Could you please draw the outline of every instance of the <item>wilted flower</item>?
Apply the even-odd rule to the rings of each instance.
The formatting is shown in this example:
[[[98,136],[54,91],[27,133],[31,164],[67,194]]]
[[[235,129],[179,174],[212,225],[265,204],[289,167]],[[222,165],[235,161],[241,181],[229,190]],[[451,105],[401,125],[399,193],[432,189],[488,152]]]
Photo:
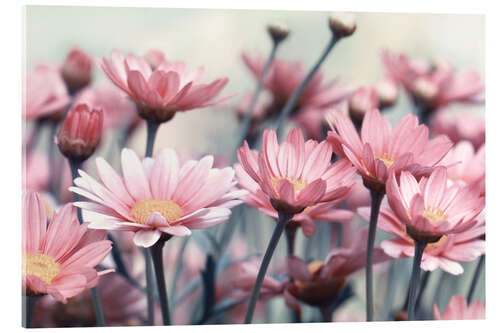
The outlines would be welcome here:
[[[484,304],[479,301],[475,301],[469,307],[465,299],[460,295],[456,295],[451,298],[449,303],[441,316],[437,304],[433,304],[433,312],[435,320],[485,320],[485,308]]]
[[[300,129],[293,129],[288,135],[286,141],[278,146],[276,132],[272,130],[265,130],[263,134],[262,153],[250,149],[246,141],[238,151],[238,158],[244,171],[257,183],[264,195],[268,196],[273,207],[278,211],[294,214],[300,213],[308,207],[323,203],[335,204],[346,197],[352,185],[352,177],[356,171],[347,161],[341,161],[331,164],[332,148],[326,141],[319,143],[313,140],[305,142]]]
[[[80,176],[74,180],[76,186],[69,189],[93,202],[76,202],[75,205],[83,209],[103,214],[105,218],[92,221],[90,227],[97,229],[135,231],[134,242],[137,246],[150,247],[158,241],[163,233],[176,236],[187,236],[191,234],[191,229],[204,229],[226,221],[231,213],[230,209],[242,202],[236,199],[243,193],[239,191],[232,191],[234,172],[230,167],[222,169],[212,168],[213,156],[206,156],[199,161],[191,160],[180,165],[175,150],[163,149],[155,158],[145,158],[142,162],[133,150],[122,149],[121,159],[123,176],[118,175],[104,159],[97,157],[96,162],[101,182],[95,180],[83,171],[79,170]]]
[[[357,133],[352,121],[340,110],[331,112],[329,122],[332,130],[328,133],[328,141],[332,144],[333,150],[338,156],[348,158],[363,178],[364,184],[371,190],[385,192],[385,184],[389,175],[392,171],[398,174],[403,170],[408,169],[417,174],[429,173],[429,167],[435,166],[452,147],[452,143],[446,136],[441,136],[428,140],[428,128],[424,125],[418,125],[417,117],[413,115],[406,115],[393,129],[389,121],[381,116],[377,109],[371,109],[364,117],[361,129],[361,138]]]
[[[68,88],[70,94],[72,95],[79,91],[90,83],[92,78],[92,61],[91,56],[79,49],[75,48],[69,52],[63,65],[61,71],[62,77]]]
[[[35,192],[28,192],[23,194],[22,244],[23,249],[22,262],[22,283],[24,292],[28,295],[49,294],[58,301],[66,303],[67,299],[77,295],[86,289],[93,287],[97,284],[99,276],[111,271],[97,272],[95,268],[108,254],[111,250],[111,242],[105,239],[105,233],[98,231],[87,231],[87,223],[79,224],[76,217],[76,210],[69,204],[65,205],[59,212],[55,213],[47,227],[45,206],[39,195]]]
[[[55,67],[47,65],[38,65],[33,72],[29,73],[26,78],[26,85],[23,91],[23,117],[27,119],[51,117],[58,118],[63,115],[64,109],[70,102],[70,98],[65,84],[62,78],[59,70]]]
[[[57,144],[63,155],[70,159],[81,162],[85,160],[93,154],[101,139],[103,122],[103,113],[101,109],[90,109],[87,104],[79,104],[68,112],[57,137]]]
[[[110,61],[104,57],[100,65],[102,69],[113,83],[129,95],[137,104],[139,115],[145,119],[153,122],[160,123],[168,121],[179,111],[184,111],[216,104],[228,98],[213,99],[227,83],[227,78],[218,79],[208,84],[202,84],[198,83],[204,71],[202,67],[190,72],[186,70],[186,65],[180,62],[171,63],[164,61],[153,71],[148,63],[142,58],[138,58],[131,54],[125,58],[119,51],[114,51]]]

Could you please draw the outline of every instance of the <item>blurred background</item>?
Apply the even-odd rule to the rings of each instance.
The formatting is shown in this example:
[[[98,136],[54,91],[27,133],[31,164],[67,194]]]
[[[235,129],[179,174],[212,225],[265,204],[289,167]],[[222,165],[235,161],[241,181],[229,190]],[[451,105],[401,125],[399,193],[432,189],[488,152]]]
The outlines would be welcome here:
[[[185,9],[27,6],[25,10],[25,70],[29,71],[38,63],[62,64],[70,48],[78,47],[92,54],[95,58],[110,57],[112,50],[143,55],[152,48],[163,51],[168,60],[185,62],[191,68],[205,66],[204,82],[221,77],[229,77],[229,82],[222,94],[237,94],[231,100],[213,107],[177,114],[173,120],[161,126],[155,146],[156,151],[167,146],[187,154],[224,154],[233,149],[238,136],[238,121],[234,113],[234,107],[245,93],[253,91],[256,81],[241,60],[242,50],[254,55],[267,56],[272,45],[266,31],[266,24],[276,21],[283,22],[289,26],[291,34],[278,50],[278,58],[302,62],[306,70],[311,67],[325,47],[330,37],[326,12],[306,11],[281,11]],[[338,77],[353,88],[373,83],[383,75],[380,57],[381,51],[386,48],[396,52],[406,53],[409,57],[432,61],[439,59],[448,59],[458,68],[475,69],[484,79],[484,17],[479,15],[408,14],[403,13],[357,13],[357,30],[353,36],[340,42],[321,68],[327,80]],[[246,231],[254,228],[262,233],[248,232],[248,245],[251,252],[263,253],[273,226],[269,218],[252,209],[246,217]],[[451,293],[465,293],[476,264],[463,262],[465,273],[457,277],[448,274],[442,288],[449,288]],[[344,311],[364,314],[364,270],[353,276],[355,296],[346,303]],[[328,242],[318,241],[315,248],[308,248],[303,234],[298,232],[298,253],[306,252],[309,257],[325,258]],[[281,298],[271,301],[271,312],[266,317],[267,322],[290,322],[288,313]],[[394,123],[412,110],[411,101],[402,93],[398,103],[385,114]],[[388,267],[380,267],[381,273],[375,280],[376,300],[381,301],[390,286],[386,286]],[[142,154],[145,140],[145,125],[143,123],[128,145]],[[438,270],[431,275],[424,302],[431,305],[438,281],[443,273]],[[399,259],[397,264],[401,283],[406,284],[410,273],[410,260]],[[395,299],[395,309],[405,301],[406,286],[401,288]],[[485,302],[484,275],[475,296]],[[108,80],[100,68],[94,67],[95,82]],[[318,229],[310,244],[331,226],[318,223]],[[483,107],[462,105],[451,108],[469,109],[483,113]],[[276,258],[285,254],[285,243],[281,240]],[[315,316],[312,310],[304,306],[303,318]],[[95,175],[93,158],[87,163],[90,174]],[[443,298],[439,303],[441,309],[449,301]],[[379,231],[379,240],[386,237]]]

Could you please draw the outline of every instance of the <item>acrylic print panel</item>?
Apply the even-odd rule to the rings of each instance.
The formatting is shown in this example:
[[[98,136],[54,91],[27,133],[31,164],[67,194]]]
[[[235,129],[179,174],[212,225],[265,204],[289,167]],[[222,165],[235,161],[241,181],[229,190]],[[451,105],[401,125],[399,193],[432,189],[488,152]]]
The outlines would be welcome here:
[[[61,327],[420,320],[483,319],[485,308],[484,258],[485,250],[484,17],[479,15],[352,13],[240,10],[27,6],[25,20],[26,37],[23,111],[23,164],[22,273],[23,325],[27,327]]]

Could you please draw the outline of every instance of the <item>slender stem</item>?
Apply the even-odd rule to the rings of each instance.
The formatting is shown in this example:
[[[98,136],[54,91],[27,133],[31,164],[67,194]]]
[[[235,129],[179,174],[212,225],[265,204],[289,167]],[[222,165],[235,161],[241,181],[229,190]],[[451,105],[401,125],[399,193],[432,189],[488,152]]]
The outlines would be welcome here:
[[[419,313],[420,304],[427,285],[428,285],[428,283],[431,271],[425,271],[421,279],[420,286],[417,297],[415,307],[415,313]]]
[[[99,296],[97,291],[97,287],[91,288],[92,299],[96,317],[97,326],[103,327],[105,324],[103,312],[101,302],[100,304]],[[78,176],[78,171],[81,167],[82,162],[72,159],[68,159],[70,166],[73,182]],[[84,223],[83,222],[82,211],[78,206],[77,211],[77,218],[80,224]],[[76,193],[73,193],[74,201],[80,201],[80,195]]]
[[[32,320],[35,308],[36,302],[38,300],[39,296],[31,296],[23,295],[22,298],[22,307],[23,305],[22,314],[22,323],[25,328],[31,328],[32,326]]]
[[[158,129],[160,124],[152,121],[147,121],[147,135],[146,152],[145,156],[147,157],[151,157],[153,152],[154,144]]]
[[[469,305],[472,301],[472,300],[476,286],[478,282],[480,274],[483,269],[485,260],[485,255],[482,255],[480,258],[475,270],[467,296],[467,302]]]
[[[160,238],[154,245],[149,248],[151,255],[153,263],[158,291],[160,303],[163,322],[164,325],[170,325],[170,317],[169,313],[167,292],[164,273],[163,262],[163,255],[162,251],[166,240]]]
[[[319,306],[319,309],[321,314],[322,322],[332,322],[331,305],[332,304],[326,304],[328,305]]]
[[[271,238],[267,248],[259,270],[251,296],[247,312],[245,318],[245,324],[251,323],[253,315],[258,298],[260,289],[272,256],[282,234],[286,224],[290,219],[293,215],[288,213],[278,212],[278,221]]]
[[[384,305],[383,314],[383,318],[389,318],[391,311],[395,293],[396,291],[397,274],[396,273],[396,260],[392,260],[390,265],[386,288]]]
[[[147,311],[148,315],[146,325],[150,326],[154,324],[154,291],[153,270],[151,256],[149,250],[145,248],[142,249],[145,263],[146,284],[147,306]]]
[[[177,258],[176,269],[174,274],[173,281],[171,286],[170,299],[172,303],[175,298],[177,287],[178,280],[183,269],[183,258],[186,247],[190,237],[185,237],[181,246],[178,257]]]
[[[377,224],[380,207],[385,193],[371,190],[371,206],[370,219],[368,239],[367,247],[366,268],[366,313],[367,321],[373,321],[373,313],[374,312],[373,303],[373,253],[376,235]]]
[[[410,281],[409,298],[408,311],[408,320],[410,321],[415,320],[416,293],[418,288],[418,285],[420,281],[420,275],[421,267],[420,269],[421,262],[425,247],[428,243],[415,240],[415,251],[413,264],[412,273]]]
[[[273,41],[273,45],[271,51],[262,71],[259,76],[256,87],[254,92],[250,103],[245,113],[245,118],[244,118],[240,134],[233,157],[233,162],[236,161],[236,152],[239,147],[241,147],[246,137],[251,124],[252,116],[266,77],[270,69],[276,54],[277,49],[281,41]]]
[[[287,243],[287,255],[289,256],[294,254],[295,252],[295,240],[296,236],[297,226],[295,226],[288,224],[285,228],[285,232]]]
[[[296,89],[293,94],[288,100],[285,106],[280,113],[277,123],[276,130],[279,138],[282,126],[284,122],[288,117],[303,92],[314,75],[320,67],[324,61],[339,39],[333,34],[327,46],[316,63],[315,64],[305,78]]]

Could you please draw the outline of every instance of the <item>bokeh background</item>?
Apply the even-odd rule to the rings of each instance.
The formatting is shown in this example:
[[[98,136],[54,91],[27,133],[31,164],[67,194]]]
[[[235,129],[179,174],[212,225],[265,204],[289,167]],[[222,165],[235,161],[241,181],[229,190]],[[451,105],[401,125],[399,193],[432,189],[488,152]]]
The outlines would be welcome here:
[[[241,60],[242,50],[266,56],[272,46],[266,31],[266,24],[275,21],[285,22],[290,28],[291,34],[278,51],[278,57],[302,62],[307,70],[317,59],[330,38],[326,12],[308,11],[276,11],[198,9],[27,6],[25,10],[25,68],[28,72],[38,63],[62,63],[69,49],[77,45],[97,58],[109,57],[113,49],[143,56],[151,47],[165,52],[167,59],[184,61],[191,68],[206,66],[205,81],[226,76],[230,79],[223,93],[237,95],[222,105],[176,115],[173,121],[161,126],[155,150],[168,146],[186,154],[226,154],[233,148],[238,136],[238,122],[233,109],[245,92],[253,90],[256,82]],[[385,48],[425,60],[448,59],[458,68],[472,68],[484,78],[484,16],[476,15],[385,13],[357,13],[357,31],[353,36],[339,43],[321,68],[327,79],[339,78],[354,88],[360,85],[372,84],[384,74],[380,59],[380,52]],[[247,226],[260,230],[260,234],[249,233],[249,245],[252,250],[263,253],[273,225],[268,219],[255,211]],[[472,275],[476,262],[463,264],[466,273],[458,277],[448,276],[443,287],[464,294]],[[345,311],[364,311],[364,271],[355,274],[355,295],[346,305]],[[402,93],[398,104],[385,115],[395,122],[411,110],[411,103]],[[283,300],[271,301],[272,314],[267,317],[276,322],[285,322],[289,319]],[[383,300],[387,287],[385,272],[376,279],[376,300]],[[431,275],[430,286],[424,296],[427,303],[431,303],[436,285],[442,273],[437,271]],[[327,254],[319,248],[309,249],[299,231],[298,252],[307,251],[313,256],[316,251],[322,260]],[[145,125],[131,141],[131,146],[141,153],[144,149]],[[410,260],[398,260],[398,269],[402,272],[401,281],[408,281]],[[485,301],[484,275],[476,293],[479,300]],[[97,66],[94,70],[96,82],[107,79]],[[483,107],[460,105],[459,109],[470,108],[483,113]],[[404,303],[405,293],[397,294],[396,304]],[[328,227],[321,223],[315,237]],[[284,253],[285,243],[283,239],[278,250]],[[313,315],[310,309],[306,309],[304,316]],[[444,306],[448,300],[440,300],[440,307]]]

